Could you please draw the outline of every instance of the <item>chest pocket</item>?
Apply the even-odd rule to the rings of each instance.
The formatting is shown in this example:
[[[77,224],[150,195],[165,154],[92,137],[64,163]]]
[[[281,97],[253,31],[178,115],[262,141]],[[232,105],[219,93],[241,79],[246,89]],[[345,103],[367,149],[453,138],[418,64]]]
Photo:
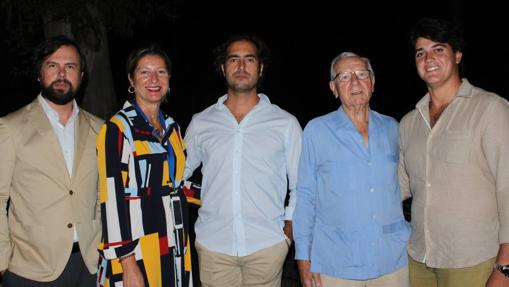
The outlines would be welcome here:
[[[444,134],[444,149],[445,159],[447,163],[459,164],[468,162],[470,154],[471,143],[472,135],[471,131],[449,131]]]

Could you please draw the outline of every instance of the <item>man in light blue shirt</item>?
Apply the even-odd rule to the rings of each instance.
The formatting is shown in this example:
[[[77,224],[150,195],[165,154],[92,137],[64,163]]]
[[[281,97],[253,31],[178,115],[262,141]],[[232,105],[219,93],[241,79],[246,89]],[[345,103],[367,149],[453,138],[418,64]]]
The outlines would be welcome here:
[[[370,286],[409,287],[406,246],[409,235],[409,227],[403,216],[397,173],[398,153],[398,125],[395,119],[370,110],[369,102],[374,90],[375,76],[369,60],[350,52],[343,52],[332,60],[330,87],[334,95],[340,99],[342,105],[338,110],[310,121],[304,130],[302,151],[299,168],[297,190],[297,201],[294,217],[294,237],[296,245],[296,257],[302,282],[305,287],[318,286]]]
[[[292,238],[291,222],[295,201],[294,192],[296,185],[298,163],[301,147],[301,128],[295,117],[271,103],[267,96],[257,92],[257,85],[266,65],[266,46],[257,38],[247,35],[234,36],[216,49],[218,71],[225,75],[228,92],[213,105],[194,116],[186,132],[187,156],[185,174],[187,179],[201,163],[203,176],[201,197],[202,203],[196,225],[196,247],[199,257],[200,279],[203,286],[275,286],[281,286],[282,267]],[[285,200],[288,188],[291,192],[288,206],[285,210]]]

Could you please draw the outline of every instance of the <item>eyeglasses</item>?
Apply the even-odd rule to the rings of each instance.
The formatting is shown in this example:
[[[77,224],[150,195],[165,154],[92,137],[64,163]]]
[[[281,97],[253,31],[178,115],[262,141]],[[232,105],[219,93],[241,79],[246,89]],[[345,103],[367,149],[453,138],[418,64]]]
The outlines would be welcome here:
[[[333,79],[334,80],[339,79],[339,81],[344,82],[348,82],[352,79],[352,75],[355,74],[358,80],[364,80],[368,78],[370,76],[371,72],[372,71],[366,70],[355,70],[357,71],[347,72],[342,72],[337,74]]]

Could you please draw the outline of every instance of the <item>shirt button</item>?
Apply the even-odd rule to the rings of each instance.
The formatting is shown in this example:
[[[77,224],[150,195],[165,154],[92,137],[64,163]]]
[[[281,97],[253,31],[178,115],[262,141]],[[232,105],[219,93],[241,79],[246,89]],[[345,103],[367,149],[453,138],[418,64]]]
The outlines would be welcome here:
[[[70,228],[74,227],[73,226],[73,224],[72,223],[68,223],[67,227]]]
[[[373,214],[372,217],[374,219],[378,218],[377,217],[376,214]]]
[[[73,191],[71,189],[69,192],[70,195],[73,195]]]
[[[368,166],[372,166],[372,161],[368,161]]]
[[[369,190],[370,192],[374,192],[374,188],[370,188]]]
[[[428,187],[432,186],[430,185],[432,184],[428,182],[426,185]]]

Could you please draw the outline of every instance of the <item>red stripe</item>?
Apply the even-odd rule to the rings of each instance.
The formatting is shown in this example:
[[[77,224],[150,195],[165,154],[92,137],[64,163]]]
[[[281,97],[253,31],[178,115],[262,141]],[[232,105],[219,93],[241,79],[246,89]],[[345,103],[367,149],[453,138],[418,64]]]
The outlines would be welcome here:
[[[133,200],[140,199],[140,196],[125,196],[124,199],[129,200]]]
[[[169,253],[168,240],[167,236],[166,236],[159,238],[160,246],[160,255],[165,255]]]
[[[131,242],[132,241],[122,241],[120,242],[115,242],[107,243],[103,243],[104,245],[104,247],[110,247],[115,246],[124,245]]]

